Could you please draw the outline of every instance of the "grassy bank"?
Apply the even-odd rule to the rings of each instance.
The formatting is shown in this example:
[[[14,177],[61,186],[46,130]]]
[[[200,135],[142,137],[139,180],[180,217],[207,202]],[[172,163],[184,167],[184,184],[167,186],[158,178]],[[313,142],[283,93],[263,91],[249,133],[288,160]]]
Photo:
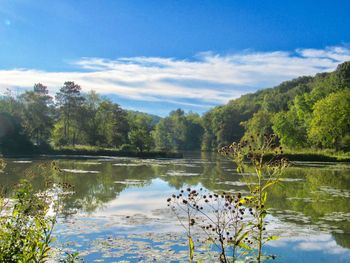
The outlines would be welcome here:
[[[183,158],[183,153],[160,151],[144,151],[142,152],[138,151],[122,150],[116,149],[95,147],[89,146],[76,146],[74,147],[60,147],[41,149],[37,148],[30,152],[22,153],[21,152],[15,153],[7,153],[2,155],[5,157],[25,157],[43,155],[59,155],[82,156],[99,156],[122,157],[128,157],[151,158]]]
[[[350,162],[350,152],[334,151],[336,150],[326,149],[322,150],[310,149],[297,149],[299,150],[291,149],[284,149],[284,156],[288,158],[289,160],[294,161],[307,161],[328,162]]]
[[[123,157],[155,158],[183,158],[183,154],[178,152],[158,151],[143,151],[143,152],[131,150],[123,150],[112,148],[105,148],[93,146],[79,145],[74,147],[70,146],[47,148],[43,149],[37,148],[31,149],[30,151],[9,153],[3,154],[4,157],[26,157],[44,155],[56,155],[84,156],[100,156]],[[328,149],[319,150],[313,149],[284,149],[283,155],[292,161],[304,161],[327,162],[350,162],[350,152],[345,152]]]

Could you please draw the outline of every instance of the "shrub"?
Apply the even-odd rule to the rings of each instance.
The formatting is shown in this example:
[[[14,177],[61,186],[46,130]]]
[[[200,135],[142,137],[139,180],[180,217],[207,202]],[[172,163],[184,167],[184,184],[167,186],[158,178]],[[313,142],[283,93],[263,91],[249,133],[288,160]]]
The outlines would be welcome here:
[[[282,172],[289,164],[288,160],[282,156],[284,150],[276,144],[276,136],[264,134],[263,136],[257,135],[238,143],[233,143],[220,149],[219,153],[233,160],[237,166],[237,171],[243,174],[248,171],[256,175],[245,178],[251,194],[244,196],[240,193],[235,194],[229,193],[210,193],[203,189],[197,190],[189,188],[171,196],[167,202],[185,230],[189,241],[189,260],[193,263],[195,246],[193,236],[199,228],[215,250],[219,252],[218,258],[221,263],[236,262],[241,259],[250,262],[260,262],[270,259],[274,259],[275,255],[263,255],[263,247],[265,243],[278,237],[267,234],[265,218],[268,212],[266,204],[268,193],[268,189],[279,182],[279,178]],[[274,153],[271,158],[267,158],[266,153]]]
[[[53,240],[52,233],[53,227],[55,223],[55,218],[46,216],[50,206],[49,199],[45,194],[39,195],[34,195],[30,184],[26,181],[22,181],[18,187],[11,202],[2,199],[2,208],[0,220],[0,262],[45,262],[50,255],[50,245]]]
[[[137,152],[138,150],[136,146],[129,144],[124,144],[120,146],[119,150],[123,152]]]
[[[0,262],[14,263],[15,262],[29,262],[42,263],[53,259],[53,250],[52,243],[54,240],[52,233],[56,222],[56,215],[58,211],[60,195],[55,198],[47,192],[34,193],[31,185],[27,180],[22,180],[16,187],[11,198],[5,198],[1,192],[0,197]],[[72,263],[80,261],[78,253],[66,253],[67,257],[56,259],[63,263]],[[6,167],[6,162],[0,159],[0,172]],[[59,187],[64,189],[70,186],[56,185],[46,182],[53,187]],[[59,170],[55,163],[51,163],[54,169]]]

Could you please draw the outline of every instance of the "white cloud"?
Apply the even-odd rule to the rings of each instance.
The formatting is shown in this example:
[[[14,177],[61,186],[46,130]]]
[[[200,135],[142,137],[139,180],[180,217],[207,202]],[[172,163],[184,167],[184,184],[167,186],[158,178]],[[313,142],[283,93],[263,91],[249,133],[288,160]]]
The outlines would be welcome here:
[[[297,250],[312,251],[323,251],[324,253],[335,254],[349,254],[349,250],[338,245],[335,240],[333,240],[330,236],[329,240],[325,241],[321,241],[313,240],[302,242],[299,243],[296,248]]]
[[[40,82],[48,86],[53,94],[57,91],[64,81],[74,81],[82,86],[84,91],[95,90],[103,94],[113,94],[130,99],[148,101],[179,101],[184,100],[190,104],[194,101],[202,101],[207,104],[222,104],[247,92],[261,88],[274,86],[283,81],[303,75],[312,75],[318,72],[333,71],[339,63],[350,60],[350,48],[337,46],[323,49],[298,49],[294,52],[277,51],[273,52],[256,52],[246,51],[241,53],[225,55],[219,55],[208,52],[198,54],[195,60],[183,60],[172,58],[150,57],[134,57],[111,60],[99,58],[83,58],[74,63],[81,70],[68,72],[50,72],[32,69],[20,69],[0,70],[0,92],[6,87],[18,87],[31,88],[34,83]]]

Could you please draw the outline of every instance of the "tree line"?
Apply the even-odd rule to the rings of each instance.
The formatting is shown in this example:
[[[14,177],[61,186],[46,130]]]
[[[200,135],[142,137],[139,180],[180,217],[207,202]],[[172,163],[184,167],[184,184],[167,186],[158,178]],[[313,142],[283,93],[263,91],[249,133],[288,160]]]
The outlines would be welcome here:
[[[146,151],[155,150],[174,151],[200,149],[203,130],[200,121],[200,115],[193,113],[186,113],[179,109],[170,113],[168,117],[162,119],[157,116],[123,109],[117,104],[93,91],[86,94],[82,93],[79,84],[69,81],[64,83],[54,97],[50,96],[47,87],[40,83],[34,85],[33,90],[27,91],[18,96],[14,96],[9,89],[0,99],[0,148],[2,152],[17,152],[30,151],[34,148],[47,149],[55,147],[86,145],[118,149],[124,151]]]
[[[230,102],[226,105],[217,107],[207,112],[202,118],[202,122],[205,129],[202,142],[202,149],[208,150],[218,148],[231,142],[249,138],[253,134],[260,134],[262,140],[264,133],[276,133],[281,144],[286,148],[295,149],[315,148],[320,149],[350,150],[350,62],[346,62],[339,65],[334,72],[317,74],[313,77],[300,77],[293,80],[284,82],[275,87],[258,91],[252,94],[248,94]]]
[[[45,85],[39,83],[34,85],[33,89],[15,97],[10,90],[0,97],[0,150],[20,152],[38,147],[42,149],[54,147],[85,145],[117,149],[127,151],[147,151],[154,150],[173,151],[196,150],[215,150],[234,141],[238,141],[259,133],[262,140],[264,133],[275,133],[282,145],[290,149],[317,148],[328,148],[338,150],[350,150],[350,61],[339,65],[334,72],[317,74],[313,77],[302,77],[282,83],[275,87],[244,95],[222,106],[215,107],[201,116],[193,112],[186,113],[180,109],[174,110],[165,118],[144,113],[125,110],[117,104],[95,92],[82,93],[80,85],[70,81],[65,82],[53,98]]]

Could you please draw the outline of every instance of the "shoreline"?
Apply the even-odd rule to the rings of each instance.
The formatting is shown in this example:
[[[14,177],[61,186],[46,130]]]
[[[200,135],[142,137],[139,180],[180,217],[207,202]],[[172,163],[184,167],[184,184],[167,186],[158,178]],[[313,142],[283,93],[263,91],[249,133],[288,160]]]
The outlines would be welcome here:
[[[97,150],[75,149],[56,149],[58,150],[39,151],[35,151],[31,153],[24,153],[0,154],[0,158],[37,158],[41,159],[48,158],[57,158],[62,159],[66,158],[85,159],[95,159],[103,157],[120,157],[143,158],[162,158],[179,159],[184,158],[184,154],[187,152],[166,152],[160,151],[138,152],[127,151],[109,150]],[[287,158],[291,161],[299,161],[322,162],[331,162],[350,163],[350,157],[346,156],[333,156],[328,154],[316,153],[292,153],[289,152],[282,155]],[[266,157],[270,158],[272,154],[267,154]],[[214,151],[209,151],[209,153],[217,153]]]
[[[78,149],[74,150],[66,149],[58,150],[41,151],[30,153],[10,153],[0,154],[0,158],[39,158],[37,159],[54,158],[62,159],[67,158],[84,159],[97,159],[103,157],[117,157],[146,158],[161,158],[178,159],[183,158],[183,153],[171,152],[152,151],[148,152],[131,152],[112,150],[86,150]]]
[[[291,161],[301,161],[320,162],[339,162],[343,163],[346,162],[350,162],[350,157],[343,156],[345,157],[339,156],[332,156],[324,154],[318,154],[298,153],[287,153],[283,155],[283,156],[287,158]]]

